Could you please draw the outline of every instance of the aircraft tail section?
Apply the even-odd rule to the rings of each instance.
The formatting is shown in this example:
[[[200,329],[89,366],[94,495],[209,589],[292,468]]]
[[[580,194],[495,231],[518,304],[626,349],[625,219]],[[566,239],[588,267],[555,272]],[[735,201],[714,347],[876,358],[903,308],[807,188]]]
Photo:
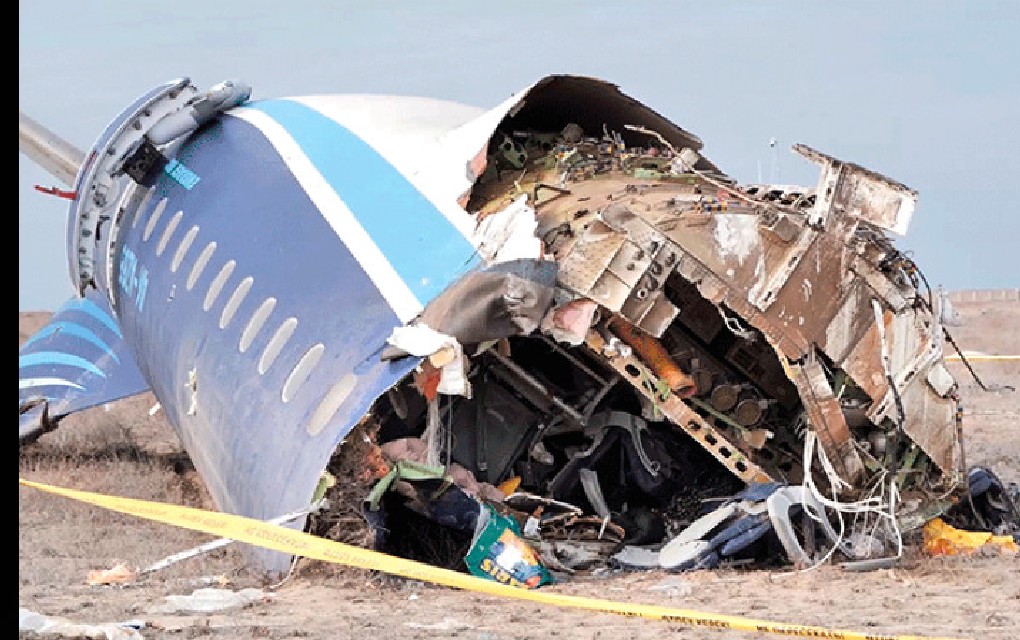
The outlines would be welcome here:
[[[33,441],[46,432],[55,428],[61,419],[69,414],[146,391],[149,387],[138,368],[103,294],[93,290],[81,298],[73,298],[55,312],[48,322],[19,348],[19,444]]]

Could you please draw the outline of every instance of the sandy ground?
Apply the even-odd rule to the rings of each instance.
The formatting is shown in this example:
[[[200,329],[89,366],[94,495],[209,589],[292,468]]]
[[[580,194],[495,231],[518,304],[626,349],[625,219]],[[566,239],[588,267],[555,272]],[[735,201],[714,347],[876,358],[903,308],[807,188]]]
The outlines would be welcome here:
[[[86,585],[89,571],[110,568],[120,561],[137,568],[211,539],[205,535],[99,509],[19,486],[19,608],[86,625],[135,620],[145,624],[134,636],[150,639],[202,638],[419,639],[458,638],[473,640],[556,639],[750,638],[789,637],[748,631],[722,630],[499,598],[305,560],[281,584],[271,585],[246,571],[236,544],[118,586]],[[540,588],[542,593],[578,595],[783,623],[809,625],[864,634],[1011,640],[1020,637],[1020,557],[993,553],[964,557],[925,557],[914,539],[909,539],[904,558],[896,568],[857,574],[831,564],[800,572],[727,569],[676,574],[646,571],[580,579]],[[208,504],[203,485],[190,469],[168,427],[145,413],[153,400],[144,396],[117,404],[110,413],[95,409],[20,452],[19,477],[73,488],[180,504]],[[964,422],[968,464],[987,464],[1006,482],[1020,482],[1020,393],[984,393],[962,365],[953,365],[967,406]],[[990,308],[960,305],[969,324],[952,332],[962,348],[994,353],[1020,353],[1020,303],[1010,302]],[[167,596],[188,596],[202,588],[216,588],[220,597],[255,588],[249,603],[213,612],[174,611]],[[984,382],[1020,386],[1020,364],[974,363]],[[23,631],[21,638],[43,637]]]

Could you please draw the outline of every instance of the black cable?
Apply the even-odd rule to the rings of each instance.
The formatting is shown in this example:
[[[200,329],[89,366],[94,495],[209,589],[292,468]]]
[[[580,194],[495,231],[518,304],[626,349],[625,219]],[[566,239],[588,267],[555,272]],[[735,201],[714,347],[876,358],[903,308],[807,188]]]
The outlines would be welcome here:
[[[911,258],[907,258],[910,266],[911,270],[917,274],[923,282],[928,296],[928,307],[930,312],[934,313],[934,308],[931,288],[926,278],[921,270]]]
[[[987,392],[991,392],[996,390],[1007,389],[1015,392],[1015,388],[1010,385],[1000,385],[998,389],[994,389],[987,387],[979,377],[955,341],[949,333],[947,329],[943,326],[943,334],[952,346],[961,359],[963,363],[969,371],[974,379],[983,390]]]
[[[890,465],[895,464],[895,456],[899,455],[899,449],[903,441],[905,433],[905,428],[906,416],[902,400],[891,374],[887,374],[886,377],[888,384],[893,394],[899,417],[899,422],[897,423],[896,436],[892,445],[893,457],[889,458]],[[887,472],[893,473],[894,469],[887,469]]]

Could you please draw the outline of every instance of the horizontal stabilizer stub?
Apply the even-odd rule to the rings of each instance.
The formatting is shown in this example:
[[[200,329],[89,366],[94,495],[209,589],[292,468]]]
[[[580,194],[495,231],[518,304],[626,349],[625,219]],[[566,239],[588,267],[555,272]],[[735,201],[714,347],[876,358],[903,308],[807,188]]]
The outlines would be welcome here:
[[[52,315],[51,320],[25,342],[19,350],[19,440],[23,442],[36,438],[68,414],[146,391],[149,387],[135,363],[102,293],[90,290],[84,298],[73,298]]]

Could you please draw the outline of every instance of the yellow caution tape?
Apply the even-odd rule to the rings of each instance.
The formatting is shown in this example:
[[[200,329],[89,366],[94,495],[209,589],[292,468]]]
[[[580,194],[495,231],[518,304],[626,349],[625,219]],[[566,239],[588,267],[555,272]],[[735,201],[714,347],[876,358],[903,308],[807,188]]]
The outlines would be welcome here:
[[[1020,361],[1020,355],[1006,355],[966,354],[965,357],[968,362],[981,361]],[[956,355],[947,355],[943,359],[948,362],[961,362],[963,357]]]
[[[629,603],[560,594],[509,586],[485,579],[337,542],[285,527],[237,515],[128,498],[110,496],[58,487],[19,478],[19,484],[119,512],[222,537],[293,555],[382,572],[407,578],[490,595],[627,616],[654,619],[682,625],[778,634],[803,637],[845,640],[963,640],[926,636],[864,633],[813,626],[781,623],[660,606]]]

